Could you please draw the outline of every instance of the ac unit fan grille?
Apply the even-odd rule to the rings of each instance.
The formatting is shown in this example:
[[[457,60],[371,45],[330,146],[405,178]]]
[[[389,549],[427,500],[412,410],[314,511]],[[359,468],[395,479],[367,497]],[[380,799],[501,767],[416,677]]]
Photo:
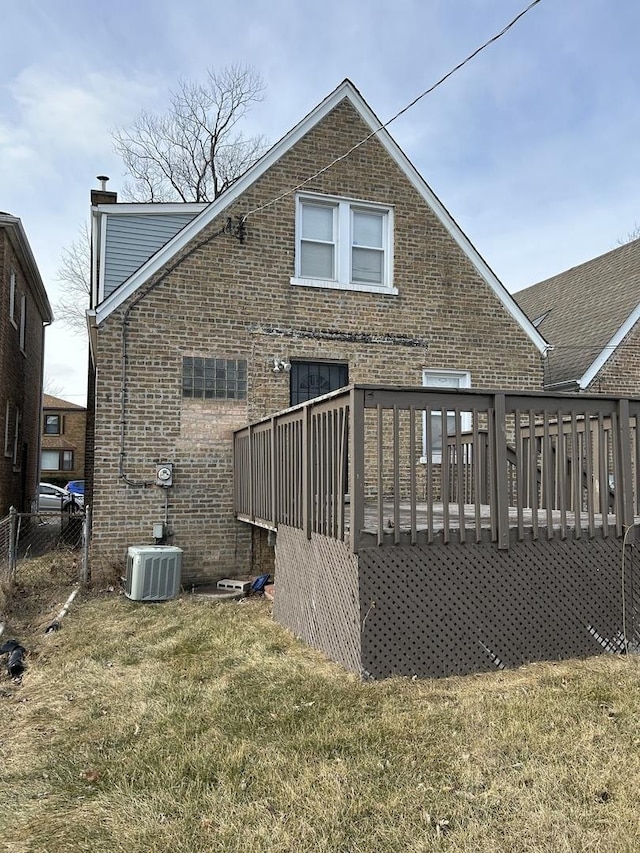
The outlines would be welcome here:
[[[147,549],[142,547],[132,546],[129,550],[127,564],[127,573],[125,585],[125,594],[133,600],[150,601],[168,600],[175,597],[179,590],[180,584],[182,553],[181,549],[170,546],[151,546]]]

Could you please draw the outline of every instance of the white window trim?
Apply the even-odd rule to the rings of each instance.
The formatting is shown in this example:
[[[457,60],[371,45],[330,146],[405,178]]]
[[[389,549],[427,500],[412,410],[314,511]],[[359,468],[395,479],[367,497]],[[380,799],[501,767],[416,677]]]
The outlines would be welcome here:
[[[13,446],[13,470],[19,470],[19,445],[21,421],[21,413],[19,408],[16,408],[15,415],[15,428]]]
[[[21,353],[26,356],[26,306],[27,302],[25,293],[21,298],[21,312],[20,319],[19,342]]]
[[[68,472],[74,470],[74,454],[72,450],[57,449],[49,449],[43,448],[41,451],[41,455],[40,466],[42,471],[51,472]],[[45,455],[47,454],[51,455],[55,454],[56,460],[56,467],[51,467],[45,464]],[[69,458],[70,463],[69,467],[65,467],[64,463],[65,459],[65,455],[69,455],[70,459]]]
[[[10,401],[6,399],[5,416],[5,424],[4,447],[4,456],[10,458],[12,455],[12,448],[10,442],[10,431],[11,417],[10,413],[11,407]]]
[[[428,379],[436,377],[456,377],[460,379],[458,389],[466,389],[471,388],[471,376],[470,372],[465,370],[437,369],[428,368],[423,370],[422,383],[424,387],[428,389],[437,390],[437,387],[429,384]],[[423,454],[420,458],[420,463],[425,464],[429,461],[427,450],[427,412],[423,411],[423,433],[422,438]],[[471,412],[461,412],[461,425],[463,430],[469,430],[472,426],[472,417]],[[431,457],[431,462],[439,464],[442,462],[442,453],[432,452]]]
[[[398,295],[398,290],[393,285],[393,241],[394,225],[393,208],[383,204],[354,199],[307,193],[296,195],[295,232],[296,237],[295,254],[295,273],[289,282],[295,286],[335,289],[391,295]],[[302,208],[304,203],[321,205],[334,208],[335,252],[335,278],[331,279],[306,278],[300,275],[302,220]],[[383,231],[383,250],[384,254],[383,275],[383,283],[379,285],[371,283],[355,283],[351,281],[352,233],[352,224],[353,212],[363,211],[384,214]]]
[[[10,274],[9,306],[9,319],[13,326],[17,329],[17,324],[15,318],[15,307],[17,283],[15,270],[11,267]]]

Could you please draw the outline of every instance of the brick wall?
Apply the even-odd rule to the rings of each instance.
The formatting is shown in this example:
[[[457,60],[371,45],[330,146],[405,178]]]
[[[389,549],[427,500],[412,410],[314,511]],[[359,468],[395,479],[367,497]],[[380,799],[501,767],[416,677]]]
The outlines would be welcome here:
[[[377,140],[373,139],[307,186],[306,190],[394,205],[394,280],[398,296],[292,286],[295,246],[293,194],[248,218],[245,244],[229,236],[217,237],[189,257],[131,310],[128,316],[123,456],[120,439],[123,320],[128,307],[126,302],[102,323],[98,331],[93,536],[93,566],[122,564],[127,545],[150,542],[152,524],[167,515],[172,543],[185,548],[184,572],[187,582],[245,573],[249,567],[252,537],[248,527],[234,520],[231,429],[289,405],[289,373],[273,373],[273,359],[348,361],[350,382],[420,385],[424,367],[470,370],[473,387],[541,388],[541,356]],[[295,185],[366,135],[367,129],[351,106],[344,102],[265,173],[224,214],[241,215]],[[181,395],[182,357],[190,355],[248,360],[248,397],[243,403],[184,400]],[[153,485],[127,485],[120,473],[133,483],[151,483],[157,462],[166,460],[175,463],[174,488],[165,491]],[[379,336],[380,342],[363,344],[358,338],[363,332]],[[220,221],[211,223],[198,239],[220,228]]]
[[[58,415],[62,428],[60,435],[48,435],[43,432],[43,448],[49,449],[72,450],[73,454],[73,468],[68,470],[41,470],[41,480],[63,486],[70,480],[84,478],[85,460],[85,439],[87,414],[85,409],[78,407],[69,408],[62,406],[43,406],[43,415]]]
[[[39,473],[38,451],[40,427],[43,347],[43,334],[42,319],[33,298],[27,278],[5,230],[0,228],[0,517],[5,515],[12,504],[19,509],[28,509],[36,496]],[[9,318],[10,278],[12,268],[16,275],[15,326]],[[24,353],[20,348],[20,320],[23,295],[26,295],[26,320]],[[20,413],[18,437],[17,464],[14,464],[13,454],[16,410]],[[9,407],[8,440],[9,455],[5,455],[5,426],[8,400]]]

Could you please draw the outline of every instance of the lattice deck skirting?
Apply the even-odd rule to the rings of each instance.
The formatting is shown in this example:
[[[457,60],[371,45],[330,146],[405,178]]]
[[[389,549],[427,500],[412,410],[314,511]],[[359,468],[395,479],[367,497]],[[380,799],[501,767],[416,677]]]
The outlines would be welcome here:
[[[382,678],[394,675],[434,677],[516,666],[531,661],[580,657],[624,650],[625,638],[636,648],[640,640],[640,554],[636,545],[625,547],[624,619],[622,585],[622,540],[616,537],[573,540],[554,538],[512,542],[508,550],[499,550],[493,541],[418,545],[389,544],[362,548],[358,555],[351,554],[347,544],[313,534],[309,541],[300,530],[280,526],[276,550],[276,596],[273,616],[312,646],[364,677]]]

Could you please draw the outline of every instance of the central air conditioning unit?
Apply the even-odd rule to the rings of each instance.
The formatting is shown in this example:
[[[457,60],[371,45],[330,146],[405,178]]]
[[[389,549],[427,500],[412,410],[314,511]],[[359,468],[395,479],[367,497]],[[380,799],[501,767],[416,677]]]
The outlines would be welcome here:
[[[124,590],[127,597],[136,601],[159,601],[172,599],[178,594],[180,587],[182,559],[182,549],[174,546],[149,545],[147,546],[132,546],[128,547],[126,574],[124,581]]]

